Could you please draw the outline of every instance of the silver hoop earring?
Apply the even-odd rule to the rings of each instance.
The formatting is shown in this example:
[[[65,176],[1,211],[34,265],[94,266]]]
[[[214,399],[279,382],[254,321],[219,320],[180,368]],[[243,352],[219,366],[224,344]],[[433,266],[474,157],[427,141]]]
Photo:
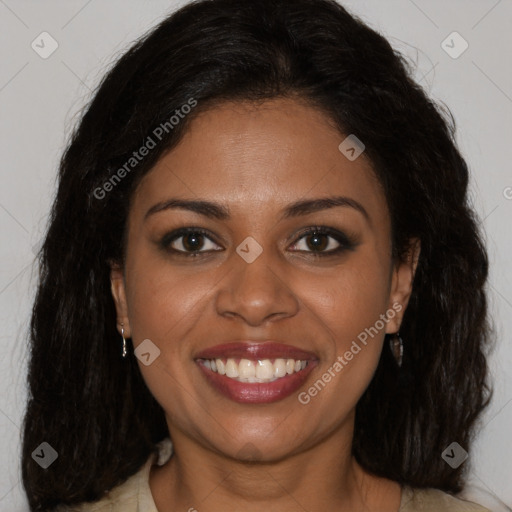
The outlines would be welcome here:
[[[389,339],[390,347],[391,351],[393,355],[398,366],[401,367],[403,359],[403,341],[398,331]]]
[[[127,353],[126,340],[124,336],[124,324],[121,324],[121,331],[123,342],[123,346],[122,357],[125,358],[126,358]]]

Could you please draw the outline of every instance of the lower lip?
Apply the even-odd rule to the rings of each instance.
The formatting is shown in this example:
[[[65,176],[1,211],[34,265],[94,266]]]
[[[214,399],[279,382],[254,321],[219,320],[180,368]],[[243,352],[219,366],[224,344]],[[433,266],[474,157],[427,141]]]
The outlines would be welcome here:
[[[244,403],[259,404],[276,402],[285,398],[297,391],[303,384],[317,363],[316,361],[308,361],[308,365],[304,369],[290,375],[285,376],[268,383],[247,383],[241,382],[212,371],[198,361],[196,361],[207,380],[215,389],[228,398],[239,403]]]

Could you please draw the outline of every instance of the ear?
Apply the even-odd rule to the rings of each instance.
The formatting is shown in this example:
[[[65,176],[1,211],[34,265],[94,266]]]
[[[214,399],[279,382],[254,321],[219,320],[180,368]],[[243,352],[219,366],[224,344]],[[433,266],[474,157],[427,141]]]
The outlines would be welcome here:
[[[415,238],[410,240],[409,248],[406,256],[405,261],[399,261],[393,270],[391,288],[390,294],[389,307],[398,313],[387,322],[386,333],[394,333],[398,332],[412,292],[412,287],[421,249],[421,242],[419,238]]]
[[[121,326],[124,330],[124,335],[127,339],[131,337],[131,330],[129,322],[124,277],[124,269],[119,265],[111,262],[111,270],[110,274],[111,282],[111,291],[115,303],[117,315],[117,327],[120,334],[121,334]]]

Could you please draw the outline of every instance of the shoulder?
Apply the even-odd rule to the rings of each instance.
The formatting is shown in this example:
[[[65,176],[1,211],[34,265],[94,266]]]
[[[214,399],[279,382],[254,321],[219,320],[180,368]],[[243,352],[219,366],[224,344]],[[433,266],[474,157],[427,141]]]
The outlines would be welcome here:
[[[72,505],[62,505],[52,510],[52,512],[137,512],[141,510],[145,512],[158,512],[152,496],[149,484],[149,475],[152,464],[163,465],[171,457],[173,449],[170,438],[166,438],[158,444],[158,452],[151,455],[139,471],[131,476],[123,483],[107,492],[103,498],[98,501],[71,506]]]
[[[406,486],[402,490],[402,497],[399,512],[491,512],[490,510],[476,503],[458,498],[441,490],[432,488],[424,489],[413,488]]]

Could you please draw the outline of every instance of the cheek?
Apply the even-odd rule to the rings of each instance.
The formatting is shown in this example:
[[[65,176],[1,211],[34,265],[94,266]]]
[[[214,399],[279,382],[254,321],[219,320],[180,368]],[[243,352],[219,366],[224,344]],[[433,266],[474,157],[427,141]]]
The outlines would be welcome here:
[[[324,378],[324,382],[333,382],[325,396],[331,395],[332,400],[338,404],[346,400],[346,408],[353,407],[369,383],[378,364],[382,348],[386,323],[382,318],[388,309],[389,291],[388,268],[374,251],[361,251],[359,255],[352,258],[345,266],[341,265],[328,280],[323,281],[323,288],[315,278],[304,284],[303,295],[308,297],[311,308],[322,325],[324,334],[330,341],[325,350],[325,363],[319,376]]]
[[[385,313],[388,306],[389,294],[389,283],[388,270],[376,253],[368,251],[354,254],[346,264],[341,264],[326,277],[319,280],[317,276],[311,276],[301,279],[298,289],[302,298],[307,298],[308,306],[317,314],[317,318],[335,335],[340,350],[345,346],[347,341],[357,338],[360,333],[374,325],[381,315]],[[383,328],[379,322],[378,327]]]
[[[184,388],[190,388],[190,380],[196,370],[191,362],[191,346],[187,341],[193,337],[189,333],[198,325],[209,299],[206,274],[202,277],[198,274],[179,272],[169,264],[163,263],[156,258],[147,256],[142,265],[134,264],[127,274],[129,314],[133,345],[135,349],[147,338],[160,350],[158,357],[148,366],[138,361],[142,376],[151,393],[174,422],[180,420],[174,417],[175,411],[181,411],[180,415],[199,415],[203,412],[196,404],[200,401],[188,392],[184,393]]]
[[[152,339],[161,347],[170,352],[175,353],[181,349],[181,343],[172,343],[173,338],[177,341],[183,336],[187,326],[195,324],[207,306],[209,285],[206,281],[207,276],[179,274],[169,266],[156,263],[152,265],[147,265],[143,272],[138,271],[134,274],[142,278],[133,280],[129,295],[129,311],[134,343],[139,342],[146,338]]]

